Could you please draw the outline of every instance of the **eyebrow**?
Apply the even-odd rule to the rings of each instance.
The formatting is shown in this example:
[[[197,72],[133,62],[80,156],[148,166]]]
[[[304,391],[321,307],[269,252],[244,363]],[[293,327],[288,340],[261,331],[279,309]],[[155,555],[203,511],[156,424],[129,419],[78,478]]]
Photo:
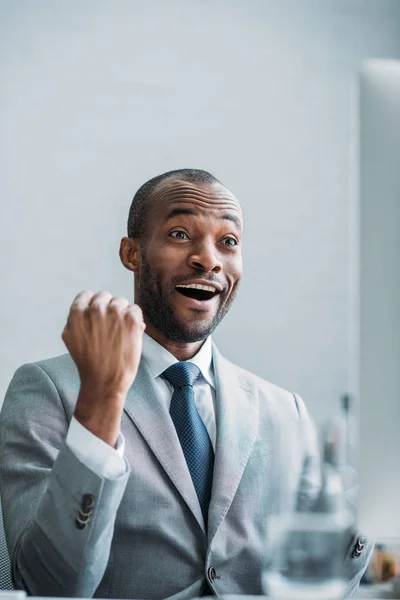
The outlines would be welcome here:
[[[166,215],[165,222],[166,222],[172,219],[176,216],[183,215],[191,215],[198,216],[199,213],[196,210],[187,208],[174,208]],[[228,220],[233,222],[237,227],[240,231],[242,228],[242,224],[240,219],[234,215],[226,213],[218,217],[222,220]]]

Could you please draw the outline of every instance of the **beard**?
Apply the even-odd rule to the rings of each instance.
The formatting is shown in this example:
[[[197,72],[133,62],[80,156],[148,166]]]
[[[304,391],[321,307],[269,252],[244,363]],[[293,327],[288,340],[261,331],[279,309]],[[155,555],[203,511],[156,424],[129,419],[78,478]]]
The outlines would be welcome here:
[[[169,340],[180,343],[190,343],[205,340],[215,329],[228,311],[236,295],[238,282],[235,286],[225,303],[219,302],[218,308],[213,318],[208,321],[201,319],[196,319],[195,312],[192,319],[185,321],[178,319],[174,311],[171,301],[172,294],[176,293],[174,280],[171,280],[171,289],[163,290],[160,279],[155,275],[146,259],[144,251],[142,251],[142,258],[139,279],[139,289],[140,305],[144,314],[152,325]]]

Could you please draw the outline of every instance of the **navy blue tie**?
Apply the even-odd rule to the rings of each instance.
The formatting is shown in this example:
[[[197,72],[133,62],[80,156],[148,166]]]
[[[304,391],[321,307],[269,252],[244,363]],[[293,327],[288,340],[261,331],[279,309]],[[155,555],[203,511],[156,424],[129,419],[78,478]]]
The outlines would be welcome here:
[[[200,504],[204,519],[207,526],[209,504],[211,495],[214,459],[214,454],[211,442],[206,428],[197,411],[194,399],[193,385],[200,374],[199,368],[194,363],[183,361],[175,364],[165,370],[162,376],[175,388],[171,401],[170,414],[176,430]]]

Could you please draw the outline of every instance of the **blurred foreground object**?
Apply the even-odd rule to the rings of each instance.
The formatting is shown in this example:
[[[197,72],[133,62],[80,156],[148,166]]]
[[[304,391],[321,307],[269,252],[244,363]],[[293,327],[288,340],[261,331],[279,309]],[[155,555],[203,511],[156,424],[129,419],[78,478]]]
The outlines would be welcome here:
[[[400,542],[393,544],[391,540],[379,540],[376,544],[366,572],[361,583],[376,584],[392,580],[396,577],[400,575]]]
[[[337,424],[341,431],[343,440],[340,444],[342,448],[339,454],[340,458],[340,462],[339,467],[344,487],[346,491],[346,496],[349,501],[348,507],[351,511],[356,521],[357,517],[357,506],[359,489],[357,468],[358,460],[358,417],[359,413],[357,410],[355,399],[350,394],[346,394],[341,397],[340,414]]]
[[[387,551],[379,545],[377,546],[371,560],[371,574],[372,572],[374,582],[381,582],[390,580],[400,573],[400,557],[394,552]]]
[[[325,429],[323,437],[323,457],[321,490],[314,504],[310,506],[302,506],[300,499],[295,510],[290,513],[278,514],[270,520],[271,544],[269,548],[269,564],[264,574],[264,590],[274,598],[309,599],[313,598],[334,600],[342,598],[345,594],[348,583],[344,571],[344,558],[351,538],[354,522],[353,515],[348,511],[346,497],[340,470],[343,454],[343,433],[335,423],[330,423]]]

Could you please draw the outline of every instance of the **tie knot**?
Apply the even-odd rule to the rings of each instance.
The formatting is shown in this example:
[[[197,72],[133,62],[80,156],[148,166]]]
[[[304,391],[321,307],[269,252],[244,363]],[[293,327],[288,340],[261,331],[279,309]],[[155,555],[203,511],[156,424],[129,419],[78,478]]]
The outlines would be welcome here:
[[[187,385],[192,386],[200,375],[200,370],[195,364],[188,361],[182,361],[172,365],[167,369],[163,372],[162,376],[176,389]]]

